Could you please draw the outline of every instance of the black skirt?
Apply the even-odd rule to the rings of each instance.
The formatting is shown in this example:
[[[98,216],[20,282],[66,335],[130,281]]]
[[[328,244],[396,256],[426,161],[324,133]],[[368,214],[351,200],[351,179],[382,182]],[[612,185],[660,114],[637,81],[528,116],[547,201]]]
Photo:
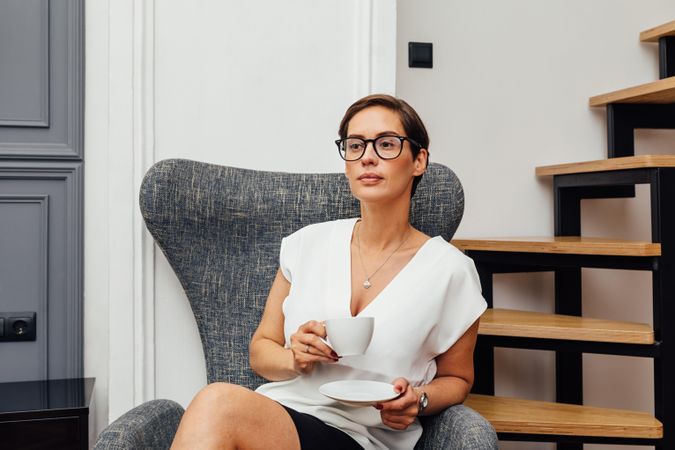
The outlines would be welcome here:
[[[309,414],[299,412],[283,405],[286,410],[294,422],[300,440],[301,450],[363,450],[363,448],[350,436],[337,428],[327,425],[319,419]]]

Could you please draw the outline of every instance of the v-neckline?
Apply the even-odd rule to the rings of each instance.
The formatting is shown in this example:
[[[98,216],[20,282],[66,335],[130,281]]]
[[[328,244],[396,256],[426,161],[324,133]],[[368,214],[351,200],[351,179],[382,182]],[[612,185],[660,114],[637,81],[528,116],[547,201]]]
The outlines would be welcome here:
[[[359,317],[363,312],[367,310],[381,298],[385,292],[389,290],[391,285],[395,283],[405,274],[418,258],[418,256],[425,248],[430,241],[434,240],[438,236],[429,238],[420,246],[412,257],[394,276],[370,302],[363,307],[356,315],[352,314],[352,305],[353,293],[352,289],[353,283],[351,262],[352,262],[351,246],[352,238],[354,234],[355,226],[361,218],[355,218],[351,220],[351,225],[348,229],[346,246],[347,250],[346,255],[347,280],[346,284],[347,288],[347,312],[350,317]]]

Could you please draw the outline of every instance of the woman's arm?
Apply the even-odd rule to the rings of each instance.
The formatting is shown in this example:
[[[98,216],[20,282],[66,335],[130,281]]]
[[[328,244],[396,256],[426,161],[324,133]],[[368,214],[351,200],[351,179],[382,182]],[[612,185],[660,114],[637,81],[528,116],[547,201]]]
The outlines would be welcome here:
[[[452,405],[462,403],[468,395],[473,385],[474,377],[473,357],[479,323],[479,318],[450,349],[436,358],[437,370],[436,377],[428,384],[415,389],[420,396],[422,391],[427,394],[429,401],[423,415],[433,415]]]
[[[291,336],[291,349],[285,348],[284,325],[284,317],[282,307],[283,302],[290,292],[291,285],[279,269],[269,293],[261,321],[251,340],[249,347],[249,359],[251,367],[256,373],[271,381],[279,381],[294,378],[299,374],[311,371],[315,362],[331,362],[338,361],[336,357],[329,356],[332,350],[318,337],[325,337],[325,329],[319,322],[311,321],[300,326],[297,332]]]
[[[473,354],[476,343],[479,320],[477,320],[454,345],[444,353],[436,357],[437,371],[436,377],[428,384],[415,388],[411,387],[405,379],[400,378],[394,381],[395,388],[403,394],[395,400],[377,405],[376,408],[380,409],[383,423],[395,429],[404,429],[413,423],[419,412],[419,399],[423,391],[428,396],[428,406],[424,411],[424,415],[433,415],[452,405],[462,403],[470,392],[474,380],[473,361]]]

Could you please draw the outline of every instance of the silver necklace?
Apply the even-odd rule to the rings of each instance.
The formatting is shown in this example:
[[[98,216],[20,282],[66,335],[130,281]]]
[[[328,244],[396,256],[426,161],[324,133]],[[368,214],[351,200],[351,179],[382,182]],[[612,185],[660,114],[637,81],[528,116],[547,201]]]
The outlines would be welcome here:
[[[360,238],[360,222],[359,224],[359,228],[357,231],[357,244],[359,255],[360,260],[365,277],[365,281],[363,283],[363,287],[368,290],[372,285],[369,280],[385,265],[388,261],[402,246],[407,240],[410,235],[410,228],[408,231],[405,238],[402,241],[397,247],[385,260],[375,271],[368,275],[364,264],[361,251]]]

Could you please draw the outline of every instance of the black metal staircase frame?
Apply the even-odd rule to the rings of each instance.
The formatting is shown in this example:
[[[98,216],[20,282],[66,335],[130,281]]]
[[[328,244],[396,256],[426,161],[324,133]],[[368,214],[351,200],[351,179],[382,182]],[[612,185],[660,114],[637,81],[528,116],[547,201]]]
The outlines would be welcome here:
[[[635,184],[650,184],[652,242],[661,243],[661,256],[617,256],[486,251],[466,250],[467,255],[474,259],[480,276],[483,292],[489,307],[493,307],[493,274],[550,271],[555,272],[555,313],[581,316],[581,267],[632,270],[647,270],[652,272],[653,325],[656,342],[652,345],[607,343],[571,340],[480,335],[475,356],[476,371],[474,392],[494,396],[494,347],[500,347],[551,350],[556,352],[556,402],[583,404],[583,382],[582,353],[598,353],[652,358],[654,363],[655,416],[664,424],[664,438],[652,439],[500,433],[500,439],[507,440],[557,442],[560,450],[582,449],[582,442],[631,445],[655,445],[658,450],[675,449],[675,392],[671,384],[675,381],[675,321],[666,319],[675,317],[675,203],[675,168],[645,168],[614,171],[559,175],[554,176],[554,215],[556,236],[581,236],[581,199],[634,196]]]
[[[661,79],[675,76],[675,36],[667,36],[659,38],[659,76]]]
[[[606,105],[607,117],[607,152],[608,158],[634,156],[635,152],[634,135],[634,129],[675,129],[675,104],[649,104],[627,103],[615,103]],[[659,78],[663,79],[675,76],[675,36],[659,37]]]
[[[675,129],[675,104],[638,104],[619,103],[606,105],[607,117],[607,150],[608,158],[634,156],[635,152],[634,135],[634,129]],[[675,50],[671,49],[669,57],[671,64],[675,65]],[[671,76],[675,76],[674,72]]]

